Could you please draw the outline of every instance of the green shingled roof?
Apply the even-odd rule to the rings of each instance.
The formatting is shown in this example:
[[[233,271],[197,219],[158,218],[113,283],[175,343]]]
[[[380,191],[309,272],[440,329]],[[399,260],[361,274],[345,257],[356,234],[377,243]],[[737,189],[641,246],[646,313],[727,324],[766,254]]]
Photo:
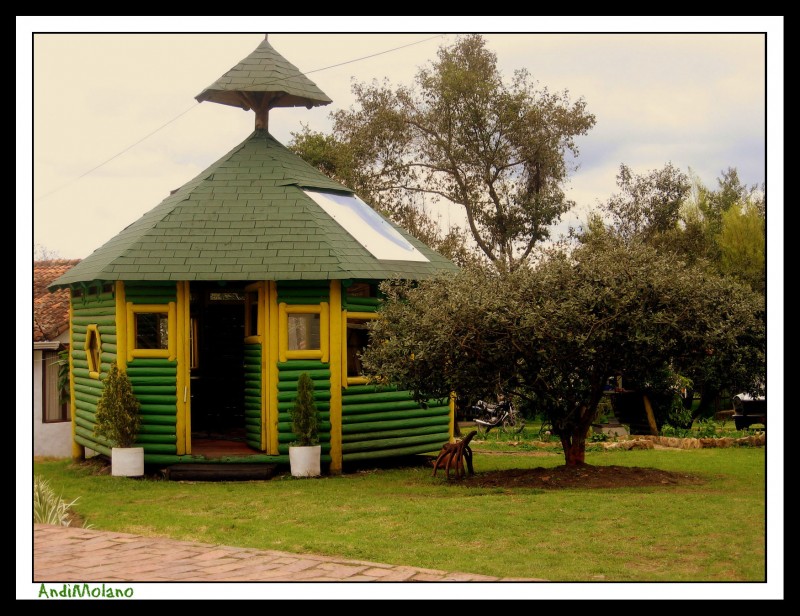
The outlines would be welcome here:
[[[253,52],[195,97],[198,102],[209,101],[242,108],[247,110],[258,104],[260,97],[251,97],[248,93],[261,93],[268,97],[269,108],[305,106],[309,108],[332,103],[331,99],[293,65],[280,55],[265,39]]]
[[[286,148],[264,130],[256,130],[241,144],[129,226],[50,285],[50,289],[97,280],[276,280],[383,279],[396,276],[408,279],[427,278],[440,271],[455,271],[456,266],[395,225],[399,232],[428,258],[430,262],[390,261],[377,259],[303,192],[303,188],[352,194],[348,189],[326,177]]]

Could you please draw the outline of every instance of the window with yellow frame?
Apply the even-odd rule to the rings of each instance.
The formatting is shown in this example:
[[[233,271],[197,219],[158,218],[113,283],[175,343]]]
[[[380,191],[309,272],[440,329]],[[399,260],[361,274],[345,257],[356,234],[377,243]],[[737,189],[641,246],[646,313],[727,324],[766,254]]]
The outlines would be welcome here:
[[[86,354],[86,358],[90,378],[99,379],[101,366],[100,358],[101,350],[101,339],[97,324],[91,324],[87,326],[86,339],[84,345],[84,350]]]
[[[378,314],[371,312],[358,312],[342,311],[343,346],[342,351],[342,379],[347,385],[367,383],[367,379],[363,374],[363,368],[361,362],[361,355],[367,347],[369,340],[368,322],[378,318]]]
[[[329,306],[326,301],[318,305],[288,305],[284,303],[279,304],[279,353],[281,362],[290,359],[318,359],[323,362],[329,362]]]
[[[167,304],[135,304],[128,302],[127,307],[127,327],[128,357],[129,361],[135,358],[163,358],[172,360],[176,358],[177,339],[176,320],[176,305],[174,301]]]

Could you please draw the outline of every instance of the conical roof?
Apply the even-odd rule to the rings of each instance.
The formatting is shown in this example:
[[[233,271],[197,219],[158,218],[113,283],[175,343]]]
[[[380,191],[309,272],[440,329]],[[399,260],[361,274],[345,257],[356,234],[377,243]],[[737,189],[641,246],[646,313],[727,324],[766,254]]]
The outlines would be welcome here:
[[[351,191],[328,178],[282,145],[265,130],[256,130],[247,139],[52,283],[50,289],[98,280],[267,280],[427,278],[441,271],[456,271],[456,266],[402,229],[385,219],[425,260],[406,260],[378,259],[304,190],[313,190],[351,196]]]
[[[195,97],[198,102],[208,101],[258,111],[259,107],[312,107],[330,104],[332,100],[309,79],[275,50],[265,38],[253,52]]]

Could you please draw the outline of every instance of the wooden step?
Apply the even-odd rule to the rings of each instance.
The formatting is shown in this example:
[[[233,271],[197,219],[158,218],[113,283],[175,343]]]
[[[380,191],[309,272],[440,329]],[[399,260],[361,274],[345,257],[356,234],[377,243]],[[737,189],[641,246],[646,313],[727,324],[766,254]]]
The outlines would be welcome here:
[[[168,467],[165,471],[166,479],[176,481],[246,481],[269,480],[277,473],[278,465],[274,464],[178,464]]]

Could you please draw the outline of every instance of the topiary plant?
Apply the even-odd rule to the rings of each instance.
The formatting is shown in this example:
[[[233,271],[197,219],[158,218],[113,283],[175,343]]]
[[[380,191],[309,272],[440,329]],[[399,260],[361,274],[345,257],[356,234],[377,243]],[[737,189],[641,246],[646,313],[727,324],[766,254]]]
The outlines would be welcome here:
[[[134,445],[140,425],[140,403],[133,394],[131,382],[127,374],[119,369],[116,364],[112,364],[111,368],[105,380],[103,391],[97,405],[94,433],[111,441],[116,448],[128,448]]]
[[[318,422],[316,405],[314,401],[313,382],[308,372],[302,372],[299,377],[297,385],[297,397],[291,412],[292,430],[296,437],[298,446],[309,446],[318,444]]]

